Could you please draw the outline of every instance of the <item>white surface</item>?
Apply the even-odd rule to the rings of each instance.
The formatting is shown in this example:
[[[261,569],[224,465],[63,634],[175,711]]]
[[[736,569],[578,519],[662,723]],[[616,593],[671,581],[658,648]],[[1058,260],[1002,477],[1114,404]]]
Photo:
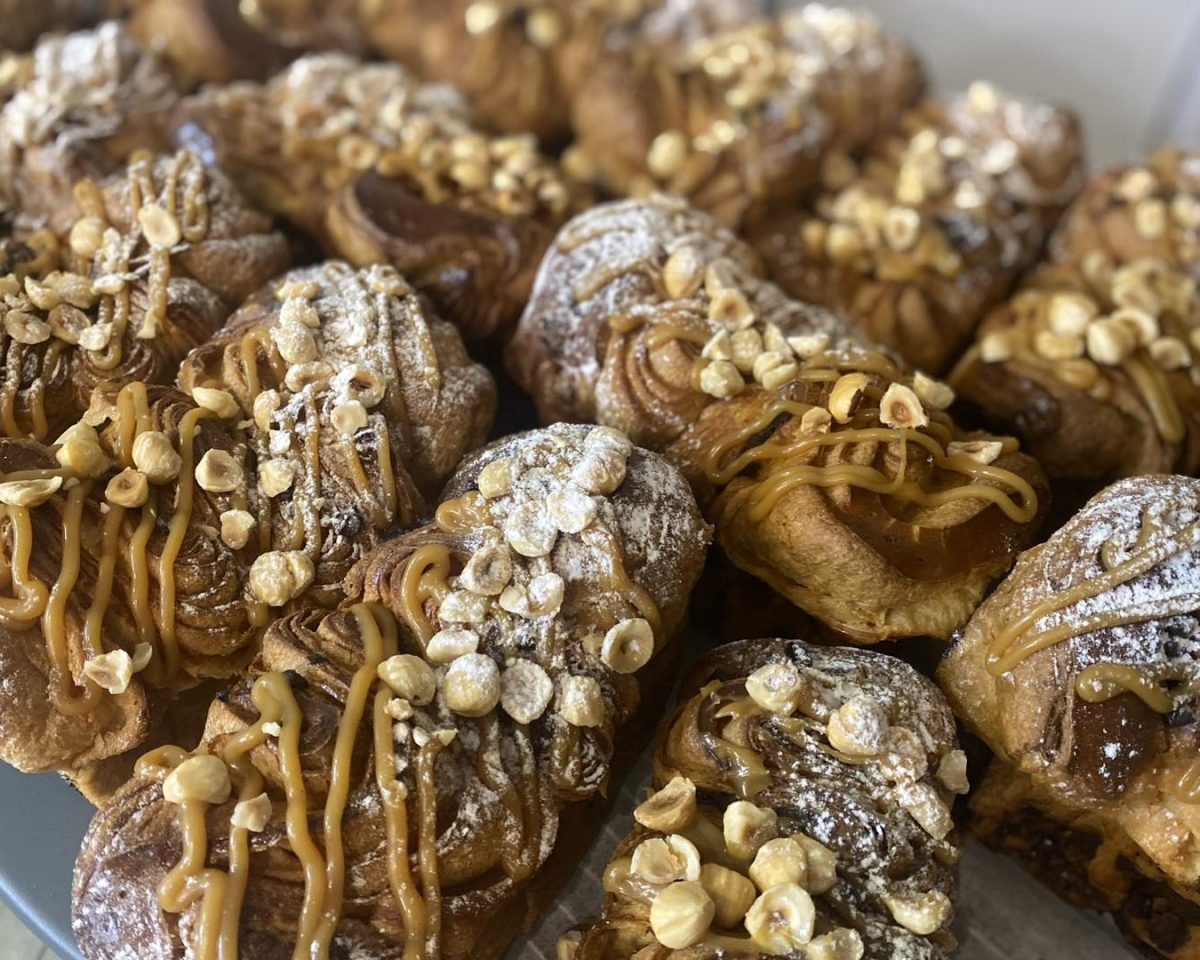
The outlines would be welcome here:
[[[933,0],[857,0],[877,12],[888,26],[907,37],[924,56],[938,90],[960,89],[974,79],[989,79],[1014,92],[1045,98],[1073,107],[1083,118],[1093,168],[1137,157],[1168,141],[1184,146],[1200,147],[1200,3],[1191,0]]]

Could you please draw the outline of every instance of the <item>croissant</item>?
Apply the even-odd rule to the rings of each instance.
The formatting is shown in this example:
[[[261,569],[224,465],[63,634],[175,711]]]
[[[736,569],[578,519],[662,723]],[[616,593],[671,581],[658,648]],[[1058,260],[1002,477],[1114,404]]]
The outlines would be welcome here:
[[[25,0],[0,0],[0,20],[5,26],[3,47],[10,50],[26,50],[33,46],[41,35],[53,30],[76,29],[94,23],[107,13],[111,13],[117,4],[111,0],[41,0],[35,4]]]
[[[159,56],[139,49],[120,22],[108,21],[92,30],[64,35],[47,35],[35,46],[30,76],[0,110],[0,190],[6,203],[33,217],[46,216],[59,208],[75,182],[84,178],[100,179],[112,173],[136,150],[161,151],[168,146],[162,123],[179,96]]]
[[[990,315],[949,379],[961,395],[997,428],[1016,431],[1059,486],[1080,487],[1089,493],[1121,476],[1165,472],[1193,473],[1200,468],[1200,373],[1194,365],[1200,306],[1194,291],[1200,275],[1200,174],[1188,175],[1189,157],[1168,151],[1153,158],[1148,166],[1127,168],[1102,175],[1085,189],[1051,242],[1052,260],[1032,274],[1010,300]],[[1189,164],[1200,165],[1200,155],[1193,155]]]
[[[1126,936],[1150,957],[1189,958],[1200,955],[1200,872],[1195,855],[1200,834],[1196,721],[1199,678],[1193,656],[1200,563],[1200,481],[1167,475],[1121,480],[1100,493],[1044,544],[1023,555],[1012,574],[981,607],[941,665],[939,679],[956,712],[997,754],[990,774],[972,802],[976,830],[991,844],[1013,853],[1056,890],[1077,904],[1112,912]]]
[[[474,340],[509,328],[525,303],[537,262],[572,200],[570,191],[554,164],[539,155],[530,137],[488,138],[473,127],[465,104],[450,88],[418,84],[399,65],[365,64],[340,54],[306,56],[265,85],[242,83],[207,90],[184,101],[176,117],[177,139],[220,161],[254,200],[317,236],[327,249],[360,265],[388,261],[434,299],[446,317],[456,323]]]
[[[129,31],[146,47],[161,50],[186,87],[198,81],[225,83],[239,79],[264,80],[286,67],[294,59],[311,50],[336,49],[357,52],[363,47],[357,24],[357,0],[186,0],[138,0],[130,16]]]
[[[945,639],[967,619],[993,579],[1006,573],[1018,551],[1033,542],[1044,508],[1045,478],[1011,439],[965,433],[946,412],[954,393],[923,374],[912,375],[885,355],[850,341],[832,313],[793,301],[754,272],[754,252],[710,219],[672,199],[659,198],[597,207],[568,224],[544,260],[528,307],[507,356],[514,379],[533,394],[543,418],[587,419],[620,428],[680,465],[699,491],[719,542],[735,565],[759,577],[835,630],[860,643],[919,634]]]
[[[235,304],[288,266],[287,242],[266,216],[251,208],[219,169],[206,170],[196,157],[185,152],[172,156],[138,158],[101,185],[87,178],[76,183],[71,197],[59,198],[52,219],[62,230],[19,231],[7,244],[3,295],[0,349],[5,375],[0,387],[0,435],[46,440],[59,434],[86,410],[93,387],[106,382],[170,383],[185,353],[217,331]]]
[[[98,390],[82,422],[70,427],[53,447],[20,440],[0,440],[0,537],[6,574],[0,608],[0,671],[12,692],[0,706],[0,757],[22,770],[61,769],[91,798],[103,797],[128,771],[128,752],[154,734],[149,714],[200,679],[229,676],[243,667],[273,607],[337,603],[344,574],[392,527],[413,525],[424,509],[418,482],[434,490],[466,450],[484,439],[494,404],[494,385],[484,369],[470,362],[452,326],[428,317],[419,301],[389,269],[358,273],[345,265],[331,264],[292,272],[276,290],[250,300],[211,345],[189,358],[179,379],[192,396],[135,381]],[[225,360],[224,368],[209,369],[207,359]]]
[[[652,794],[634,811],[635,823],[605,871],[603,918],[559,941],[563,960],[734,960],[797,956],[832,960],[948,957],[956,944],[951,932],[960,844],[949,810],[955,794],[967,791],[966,756],[958,746],[950,710],[935,686],[901,661],[876,653],[780,640],[747,640],[724,646],[707,656],[688,680],[655,756]]]
[[[817,182],[821,156],[830,146],[855,150],[896,121],[899,112],[919,96],[924,79],[916,56],[868,13],[814,4],[671,44],[649,42],[604,58],[582,86],[572,108],[578,163],[593,168],[599,181],[614,193],[642,195],[659,188],[685,197],[731,226],[798,199]]]
[[[635,3],[611,3],[592,0],[488,0],[481,4],[470,0],[379,0],[361,5],[363,29],[373,46],[387,56],[404,63],[427,79],[449,82],[466,94],[490,127],[510,132],[532,132],[543,142],[558,143],[569,139],[572,101],[607,49],[626,49],[649,35],[699,34],[710,28],[745,20],[762,9],[760,0],[641,0]]]
[[[823,190],[810,209],[788,210],[753,226],[750,239],[764,257],[772,277],[792,296],[837,310],[870,339],[897,350],[910,364],[934,374],[943,372],[965,348],[977,323],[1039,255],[1051,228],[1080,185],[1082,145],[1078,124],[1073,114],[1047,105],[1009,97],[982,81],[949,102],[926,101],[905,113],[897,130],[883,137],[859,166],[843,152],[827,155],[822,171]]]
[[[152,957],[239,956],[246,960],[284,955],[493,960],[554,893],[555,871],[580,848],[612,768],[615,741],[635,733],[629,722],[672,654],[690,590],[701,568],[708,534],[684,480],[659,457],[634,448],[614,430],[564,425],[503,440],[468,460],[450,482],[433,524],[379,546],[346,578],[347,605],[335,613],[308,611],[284,617],[271,626],[248,676],[213,703],[201,747],[191,755],[171,748],[142,758],[137,775],[95,816],[76,867],[73,927],[87,960],[119,957],[133,944]]]

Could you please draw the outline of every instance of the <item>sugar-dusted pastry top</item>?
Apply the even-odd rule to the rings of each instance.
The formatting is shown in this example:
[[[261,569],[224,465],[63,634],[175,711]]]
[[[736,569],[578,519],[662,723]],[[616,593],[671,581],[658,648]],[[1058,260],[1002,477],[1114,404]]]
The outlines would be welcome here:
[[[0,387],[0,435],[48,440],[56,436],[86,410],[93,387],[107,383],[172,383],[186,351],[208,339],[243,298],[288,267],[287,242],[265,215],[252,208],[220,170],[206,167],[193,155],[182,151],[176,155],[138,156],[106,180],[80,179],[67,194],[55,198],[51,221],[59,229],[32,230],[19,225],[10,239],[0,312],[0,351],[7,373]]]
[[[750,640],[730,644],[705,658],[685,686],[680,706],[667,726],[655,759],[652,793],[633,813],[636,823],[605,871],[603,917],[598,923],[564,937],[559,949],[568,960],[708,960],[801,955],[831,960],[947,957],[956,944],[948,928],[953,917],[958,843],[949,809],[955,794],[967,792],[966,757],[957,746],[952,715],[936,688],[899,660],[873,653],[780,640]]]
[[[752,250],[709,218],[668,198],[599,206],[568,223],[546,259],[507,359],[517,381],[533,393],[544,418],[595,419],[667,452],[696,485],[717,528],[717,537],[736,564],[763,578],[807,610],[860,642],[920,633],[946,637],[968,617],[992,578],[1007,570],[1018,550],[1032,542],[1044,509],[1043,475],[1012,439],[963,431],[946,411],[955,397],[948,387],[850,339],[833,313],[792,300],[756,274]]]
[[[772,277],[795,297],[837,309],[868,338],[898,350],[911,364],[934,374],[944,369],[961,351],[985,311],[1006,293],[1016,277],[1038,257],[1051,227],[1081,185],[1081,136],[1074,116],[1050,105],[1011,97],[981,81],[948,101],[926,101],[904,113],[895,132],[881,138],[859,163],[841,150],[826,155],[822,167],[822,191],[809,208],[777,213],[752,229],[752,241],[767,261]]]
[[[569,185],[553,162],[539,154],[531,136],[490,137],[474,126],[464,100],[447,86],[422,84],[397,64],[364,63],[339,53],[305,56],[265,84],[239,83],[209,88],[185,100],[175,115],[176,139],[226,167],[251,198],[317,236],[327,249],[360,265],[387,261],[435,298],[444,313],[473,337],[487,335],[511,323],[525,300],[538,257],[573,200]]]
[[[572,162],[589,170],[609,189],[622,194],[645,195],[656,188],[684,196],[730,225],[796,200],[816,183],[822,152],[832,147],[857,150],[895,123],[900,112],[918,97],[924,81],[916,56],[867,12],[809,3],[773,17],[744,18],[742,22],[711,31],[661,30],[657,19],[650,17],[638,38],[609,50],[581,87],[571,111],[577,137]]]
[[[136,380],[97,389],[83,418],[50,445],[1,440],[7,465],[0,473],[0,536],[12,566],[0,605],[0,653],[13,694],[0,710],[4,758],[22,769],[61,769],[77,777],[86,791],[95,765],[139,745],[150,733],[146,696],[171,698],[201,678],[229,676],[242,669],[273,608],[338,602],[341,580],[352,565],[395,526],[412,526],[424,510],[418,483],[434,490],[462,455],[486,436],[494,403],[494,386],[486,371],[469,360],[452,326],[427,316],[416,295],[387,267],[361,272],[336,262],[293,272],[237,312],[226,331],[188,358],[180,380],[189,395]]]
[[[643,696],[657,695],[689,594],[702,566],[708,535],[685,481],[662,460],[605,428],[563,425],[507,439],[471,458],[450,482],[432,524],[380,545],[346,580],[347,604],[337,613],[292,615],[271,625],[249,676],[213,705],[202,746],[190,755],[174,747],[145,757],[135,778],[96,816],[76,870],[74,923],[88,960],[123,957],[130,941],[149,951],[187,949],[193,957],[272,957],[296,950],[307,956],[497,958],[546,891],[540,889],[551,855],[570,856],[593,796],[608,783],[615,744]],[[114,891],[127,888],[126,911],[111,911]]]
[[[1054,477],[1096,484],[1121,476],[1160,472],[1192,473],[1200,464],[1200,422],[1196,416],[1200,377],[1196,365],[1200,303],[1196,296],[1200,260],[1200,157],[1177,151],[1162,151],[1141,166],[1122,168],[1096,177],[1073,204],[1051,243],[1051,259],[1029,275],[1009,302],[989,316],[950,379],[994,424],[1018,431]]]
[[[1126,936],[1152,956],[1185,957],[1195,948],[1194,904],[1200,892],[1195,852],[1200,831],[1200,763],[1197,758],[1200,673],[1196,664],[1200,586],[1200,481],[1179,476],[1162,475],[1124,479],[1105,489],[1045,543],[1024,555],[1012,574],[980,608],[940,667],[939,680],[958,715],[995,750],[998,760],[973,805],[979,830],[989,842],[1012,850],[1043,876],[1052,870],[1069,891],[1073,902],[1114,912]],[[1065,834],[1069,837],[1047,848],[1030,837]]]
[[[166,146],[163,124],[178,95],[159,57],[141,50],[118,21],[107,21],[93,30],[64,35],[48,34],[34,48],[30,75],[0,111],[0,187],[5,203],[34,216],[48,216],[69,193],[72,183],[83,177],[99,178],[111,174],[135,149],[160,150]]]

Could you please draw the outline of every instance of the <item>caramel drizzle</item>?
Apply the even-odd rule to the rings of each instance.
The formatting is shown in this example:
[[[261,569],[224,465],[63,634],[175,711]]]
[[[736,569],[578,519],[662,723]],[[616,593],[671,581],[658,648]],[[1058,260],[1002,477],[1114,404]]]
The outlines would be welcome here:
[[[1035,653],[1067,640],[1090,632],[1145,621],[1148,612],[1138,605],[1095,613],[1074,621],[1064,621],[1053,627],[1040,630],[1033,629],[1038,622],[1054,614],[1064,613],[1068,608],[1106,593],[1141,576],[1176,554],[1195,548],[1200,542],[1200,522],[1194,522],[1156,544],[1150,538],[1157,527],[1147,514],[1143,516],[1137,547],[1125,560],[1112,566],[1103,573],[1049,596],[1033,606],[1028,612],[1012,620],[994,635],[988,646],[987,670],[995,677],[1006,673]],[[1199,597],[1191,594],[1169,598],[1171,606],[1168,610],[1156,609],[1153,614],[1159,617],[1185,613],[1195,609]]]
[[[431,599],[440,604],[450,589],[447,580],[450,575],[451,554],[449,548],[443,545],[429,544],[418,548],[409,559],[401,583],[401,611],[408,625],[420,639],[423,646],[428,644],[435,631],[425,614],[425,603]]]
[[[399,638],[394,618],[378,605],[358,604],[351,609],[364,644],[364,660],[351,679],[334,744],[329,788],[323,814],[323,854],[309,831],[307,795],[299,746],[304,717],[286,676],[275,671],[258,677],[251,698],[260,714],[257,723],[229,739],[220,754],[240,783],[239,800],[249,800],[263,791],[263,777],[247,757],[267,740],[264,725],[270,721],[280,725],[277,751],[285,796],[285,822],[289,844],[302,865],[305,887],[293,960],[326,960],[342,914],[346,877],[342,827],[349,795],[353,754],[361,723],[370,705],[376,783],[382,797],[387,836],[389,883],[405,922],[405,960],[424,960],[428,953],[437,956],[440,931],[440,894],[437,861],[435,760],[443,745],[434,737],[420,751],[417,758],[419,865],[422,893],[418,891],[409,867],[407,790],[397,778],[391,721],[385,709],[393,694],[381,685],[371,701],[379,664],[397,652]],[[203,897],[196,949],[197,960],[236,960],[241,911],[250,868],[248,830],[231,826],[229,873],[206,867],[207,837],[205,818],[207,804],[189,800],[181,808],[184,855],[158,889],[161,908],[179,914]],[[174,768],[188,756],[173,746],[147,755],[138,762],[139,775],[153,775],[156,767]]]
[[[800,417],[814,405],[780,399],[772,404],[759,418],[740,430],[724,436],[707,451],[702,465],[710,482],[722,487],[755,463],[788,460],[783,468],[757,482],[748,516],[757,522],[765,519],[779,499],[798,485],[829,487],[848,485],[933,508],[962,499],[984,500],[997,506],[1015,523],[1029,523],[1037,513],[1038,503],[1037,493],[1025,479],[1008,470],[980,463],[963,454],[948,455],[938,438],[917,430],[876,426],[854,427],[806,436],[785,444],[772,440],[749,449],[728,461],[726,456],[768,428],[781,416]],[[823,466],[791,462],[820,448],[855,443],[898,444],[901,464],[891,478],[876,468],[858,464]],[[909,443],[927,452],[935,467],[966,476],[969,482],[930,493],[906,477]],[[1015,449],[1015,440],[1003,438],[1005,453]],[[935,430],[940,425],[933,422],[929,426]],[[1005,489],[1015,492],[1017,501]]]

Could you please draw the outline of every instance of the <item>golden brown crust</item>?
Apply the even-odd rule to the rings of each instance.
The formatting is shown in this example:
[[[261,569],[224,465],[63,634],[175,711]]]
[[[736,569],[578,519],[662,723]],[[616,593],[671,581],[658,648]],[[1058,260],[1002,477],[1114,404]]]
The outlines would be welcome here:
[[[230,181],[217,169],[206,170],[194,155],[184,153],[135,160],[106,181],[79,180],[67,197],[57,197],[51,220],[59,229],[30,232],[21,226],[8,244],[0,342],[5,380],[0,385],[0,434],[50,440],[83,414],[94,387],[106,383],[171,383],[187,351],[206,340],[221,326],[232,307],[288,265],[287,243],[266,216],[249,207]]]
[[[451,83],[467,95],[490,127],[511,132],[532,132],[545,143],[563,142],[570,133],[571,105],[580,87],[586,83],[607,49],[625,50],[652,35],[666,40],[679,34],[693,36],[707,28],[743,20],[759,9],[756,0],[631,0],[615,4],[597,0],[488,0],[482,4],[469,0],[377,0],[362,6],[362,22],[370,43],[383,54],[406,64],[425,78]]]
[[[0,185],[6,203],[34,217],[52,215],[77,180],[87,177],[102,179],[116,170],[136,150],[162,151],[167,145],[163,123],[179,97],[160,58],[137,47],[121,23],[109,20],[93,30],[44,37],[34,50],[31,75],[0,112]]]
[[[1196,671],[1192,656],[1198,583],[1197,525],[1200,521],[1200,483],[1176,475],[1121,480],[1096,497],[1050,540],[1022,557],[1013,573],[979,609],[940,668],[939,679],[957,713],[997,752],[997,768],[976,804],[986,835],[1006,840],[999,817],[1013,816],[1011,835],[1003,845],[1019,845],[1021,816],[1045,817],[1062,829],[1094,835],[1098,843],[1061,867],[1084,891],[1076,899],[1123,912],[1129,925],[1152,944],[1170,922],[1166,916],[1151,924],[1155,911],[1174,915],[1193,929],[1200,890],[1195,854]],[[1166,899],[1151,908],[1138,899],[1133,888],[1159,884]],[[1165,943],[1161,956],[1191,956],[1195,948]],[[1177,909],[1171,899],[1192,903]]]
[[[433,297],[443,314],[474,340],[507,330],[527,296],[535,264],[572,201],[571,189],[553,162],[540,155],[531,136],[488,138],[474,127],[464,101],[448,87],[419,84],[398,65],[364,64],[340,53],[306,56],[266,84],[241,83],[212,88],[184,101],[175,117],[176,139],[221,162],[252,199],[315,235],[327,249],[358,264],[390,262]]]
[[[752,227],[751,240],[764,257],[773,278],[794,297],[837,309],[869,339],[894,349],[915,366],[934,374],[941,372],[960,354],[984,312],[1005,294],[1017,276],[1037,258],[1051,228],[1081,183],[1081,146],[1078,124],[1070,113],[1047,105],[1008,97],[989,84],[977,83],[965,94],[945,102],[928,101],[904,113],[897,131],[881,138],[859,165],[842,151],[825,156],[822,175],[824,189],[810,210],[787,211]]]
[[[272,806],[263,830],[253,834],[245,899],[229,907],[240,920],[239,957],[273,957],[294,947],[302,905],[326,879],[324,867],[306,883],[284,828],[284,797],[302,805],[325,856],[333,842],[320,826],[335,769],[347,762],[349,798],[336,819],[344,839],[345,900],[324,902],[336,925],[336,948],[361,957],[400,958],[409,949],[454,960],[499,957],[527,911],[525,902],[557,847],[571,840],[559,834],[559,818],[596,795],[608,779],[614,741],[644,694],[643,677],[613,652],[588,646],[589,633],[660,612],[655,658],[666,655],[703,559],[707,534],[684,480],[659,458],[631,447],[614,433],[587,427],[561,426],[506,440],[478,455],[452,480],[436,523],[379,546],[347,579],[347,605],[340,613],[298,613],[272,625],[249,676],[212,706],[201,752],[223,754],[247,730],[260,744],[249,754]],[[185,814],[163,799],[163,777],[183,756],[160,753],[168,768],[149,764],[97,815],[76,868],[74,926],[88,960],[119,957],[134,939],[148,956],[171,958],[199,951],[198,902],[177,915],[159,907],[157,884],[178,861]],[[571,534],[558,532],[548,553],[532,558],[514,519],[568,487],[568,477],[597,456],[625,469],[616,486],[593,492],[591,520]],[[538,599],[535,578],[558,577],[557,605],[537,611],[470,591],[482,551],[508,550],[508,586]],[[206,861],[214,872],[228,868],[232,801],[207,808]],[[262,733],[262,686],[289,684],[303,717]],[[455,678],[472,670],[504,677],[499,692],[463,703]],[[396,650],[417,660],[432,688],[419,696],[388,669]],[[510,491],[484,499],[477,489],[481,470],[509,463]],[[475,652],[452,660],[437,651],[450,637],[470,633]],[[393,638],[378,683],[371,625]],[[284,747],[296,735],[303,782],[279,766]],[[344,717],[351,717],[354,751],[342,752],[334,745]],[[458,615],[465,593],[482,607],[467,623]],[[402,896],[394,894],[397,872],[420,879],[421,893],[401,882]],[[402,809],[403,834],[389,835],[384,820]],[[584,712],[571,683],[589,690]],[[121,910],[112,910],[115,896],[128,885]],[[423,938],[415,924],[426,908]],[[233,776],[244,787],[245,767]]]
[[[1052,261],[1030,275],[1008,304],[995,310],[981,326],[974,346],[965,354],[950,379],[960,393],[998,427],[1019,433],[1055,480],[1076,481],[1095,487],[1117,477],[1158,472],[1193,473],[1200,465],[1195,332],[1200,319],[1200,303],[1195,296],[1200,219],[1200,180],[1188,173],[1197,162],[1194,156],[1164,151],[1143,167],[1123,168],[1098,177],[1071,208],[1051,244]]]
[[[645,36],[607,54],[580,89],[572,108],[578,158],[611,192],[641,196],[659,188],[685,197],[730,226],[796,200],[817,182],[820,156],[831,145],[855,151],[894,123],[900,110],[914,102],[924,84],[921,69],[910,49],[883,30],[871,13],[811,4],[770,19],[761,19],[707,34],[657,37],[651,24]]]
[[[940,776],[963,761],[950,712],[935,687],[902,662],[877,654],[781,640],[752,640],[731,644],[708,656],[684,684],[680,707],[666,727],[655,761],[653,787],[662,789],[679,776],[695,790],[695,809],[675,824],[657,823],[639,806],[632,834],[620,844],[605,875],[603,920],[564,941],[565,955],[578,960],[706,960],[794,955],[815,937],[840,937],[860,948],[840,955],[882,960],[946,957],[955,944],[949,931],[959,839],[950,830],[949,804],[966,783]],[[701,866],[702,882],[720,911],[710,930],[696,929],[691,946],[661,944],[650,906],[668,886],[645,877],[639,846],[672,833],[695,844],[701,864],[714,864],[741,875],[752,891],[725,917],[720,894]],[[761,871],[756,851],[770,835],[785,858],[797,850],[782,838],[800,836],[823,847],[829,859],[821,871],[813,858],[797,880],[816,919],[787,950],[771,944],[771,931],[755,927],[753,897],[770,900],[773,877]],[[733,844],[738,800],[772,812],[773,826],[745,849]],[[929,928],[917,932],[896,921],[892,907],[907,898],[923,898],[932,907]],[[850,746],[829,731],[850,713],[874,718],[869,745],[852,735],[856,756],[842,752]],[[773,671],[785,696],[778,704],[758,700],[764,689],[754,681]],[[744,879],[749,866],[759,890]],[[725,876],[726,892],[738,882]],[[784,915],[780,927],[796,918]]]
[[[589,419],[620,428],[681,464],[717,523],[717,537],[736,564],[765,579],[795,603],[858,642],[922,634],[945,638],[964,621],[994,578],[1009,568],[1017,552],[1032,542],[1044,509],[1044,481],[1037,465],[1008,440],[963,432],[944,411],[954,397],[949,389],[849,340],[834,315],[792,300],[757,275],[753,250],[704,215],[666,197],[597,207],[568,224],[547,256],[507,360],[517,382],[532,392],[544,418]],[[912,420],[896,406],[901,397],[912,407]]]
[[[265,80],[299,56],[313,50],[334,49],[357,52],[363,48],[356,17],[357,0],[254,0],[248,4],[239,0],[135,0],[129,23],[130,33],[145,46],[160,51],[171,62],[182,86],[189,87],[200,81],[222,83],[240,79]]]
[[[392,528],[415,524],[424,506],[419,488],[435,490],[464,452],[484,439],[494,406],[494,385],[484,369],[470,362],[452,326],[426,316],[418,299],[388,267],[358,273],[342,263],[290,272],[278,289],[252,298],[216,339],[189,356],[180,379],[188,395],[135,382],[97,389],[85,417],[51,448],[6,440],[12,452],[31,451],[37,463],[5,467],[0,483],[4,506],[3,549],[13,571],[5,588],[0,643],[17,687],[0,714],[5,759],[24,770],[60,769],[74,776],[85,791],[112,784],[94,765],[136,747],[150,734],[147,711],[205,677],[228,677],[242,669],[271,609],[339,602],[345,573]]]

